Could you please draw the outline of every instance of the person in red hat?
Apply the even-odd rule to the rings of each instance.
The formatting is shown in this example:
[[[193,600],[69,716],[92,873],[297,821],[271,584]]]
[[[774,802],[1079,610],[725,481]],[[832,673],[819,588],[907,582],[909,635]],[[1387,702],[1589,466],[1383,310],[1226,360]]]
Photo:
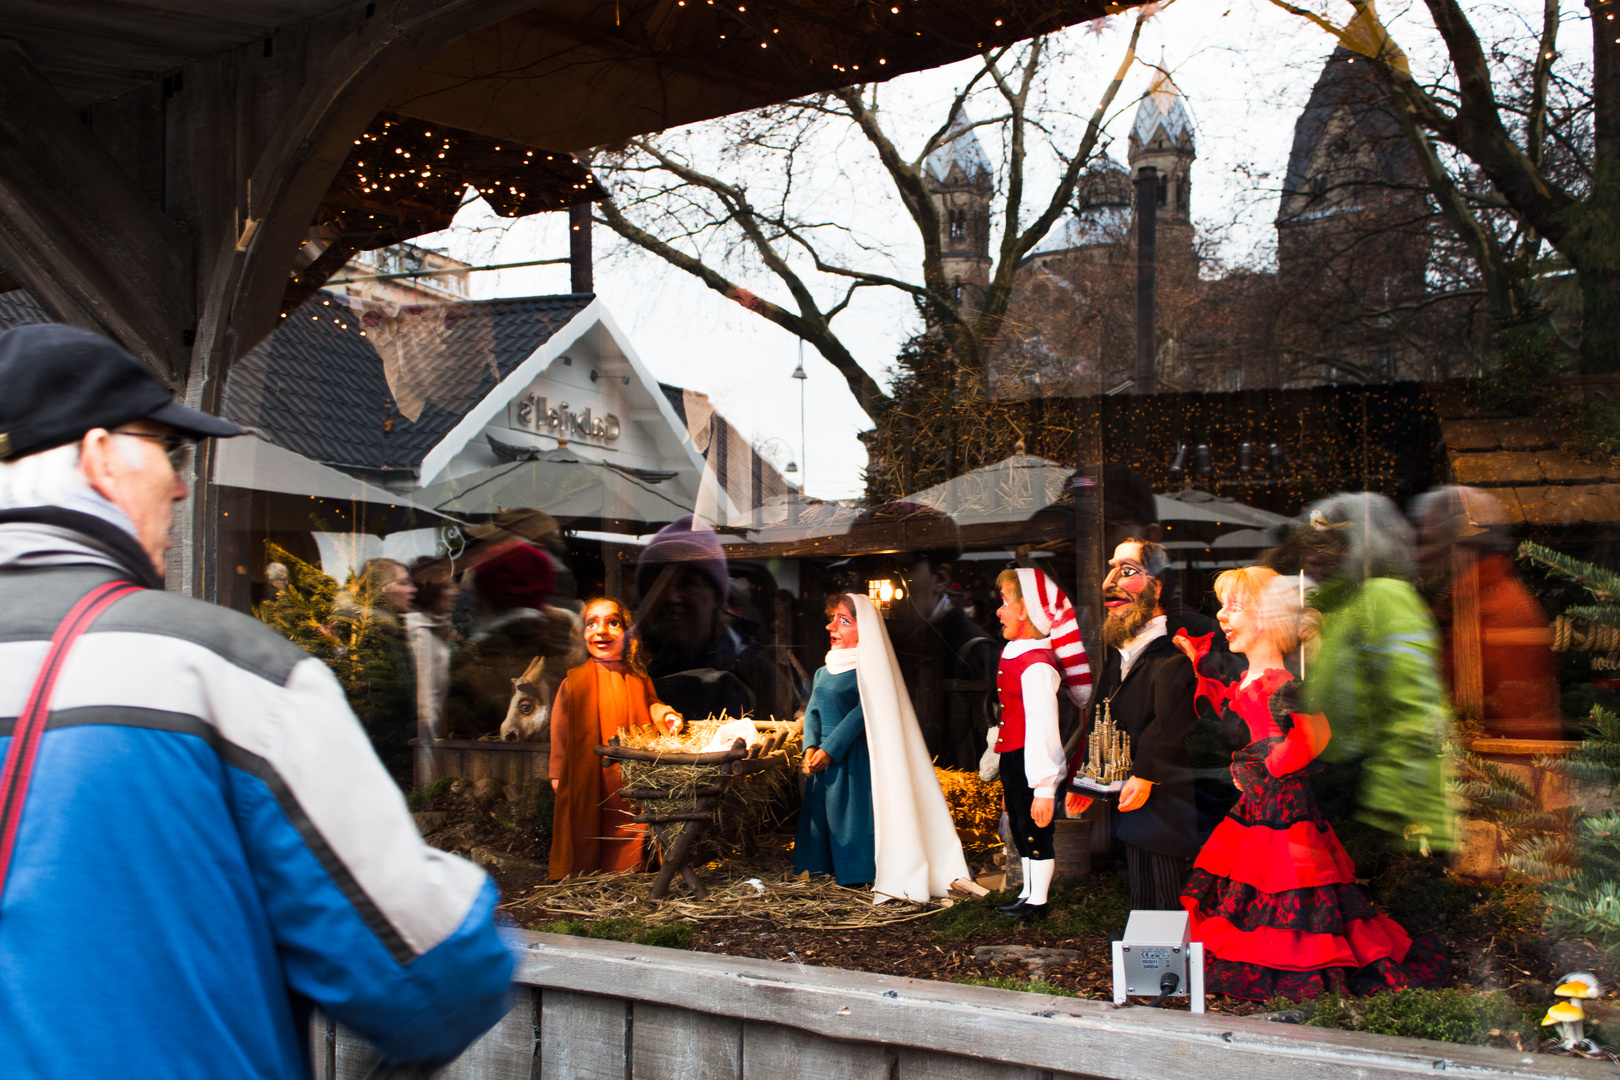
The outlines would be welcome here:
[[[452,658],[452,679],[446,717],[454,737],[473,738],[497,731],[508,711],[515,684],[538,657],[546,660],[539,698],[549,702],[566,671],[583,660],[585,653],[579,616],[550,603],[558,575],[551,555],[528,543],[510,539],[480,552],[472,568],[473,589],[477,602],[468,642]]]

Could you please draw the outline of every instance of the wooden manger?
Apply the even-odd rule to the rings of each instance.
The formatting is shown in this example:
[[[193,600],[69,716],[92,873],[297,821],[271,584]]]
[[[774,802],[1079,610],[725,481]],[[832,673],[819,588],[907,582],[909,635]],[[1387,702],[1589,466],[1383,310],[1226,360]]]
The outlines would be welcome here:
[[[642,805],[643,812],[632,819],[657,832],[659,826],[679,828],[672,841],[663,844],[663,860],[651,894],[653,899],[665,899],[676,872],[680,874],[695,899],[705,899],[709,893],[689,863],[700,836],[713,824],[723,796],[733,780],[783,766],[787,759],[785,748],[795,728],[790,724],[756,725],[770,731],[762,741],[750,745],[739,737],[728,751],[691,753],[621,747],[617,738],[595,749],[605,768],[614,764],[643,763],[652,766],[680,767],[683,775],[666,786],[622,787],[619,796]]]

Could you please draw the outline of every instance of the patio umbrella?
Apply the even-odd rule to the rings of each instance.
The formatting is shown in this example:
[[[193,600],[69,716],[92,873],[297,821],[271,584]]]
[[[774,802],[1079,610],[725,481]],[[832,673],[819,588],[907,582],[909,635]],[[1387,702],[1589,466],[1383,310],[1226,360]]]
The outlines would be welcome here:
[[[248,433],[235,438],[217,440],[212,480],[216,485],[277,494],[285,494],[417,509],[428,508],[413,495],[402,495],[371,484]]]
[[[903,501],[930,506],[951,516],[961,526],[1026,521],[1062,496],[1065,483],[1075,470],[1035,455],[1017,454],[906,496]]]
[[[598,521],[616,526],[659,526],[693,512],[694,501],[685,491],[662,478],[656,481],[638,477],[631,471],[581,457],[570,450],[560,448],[540,453],[531,459],[512,462],[429,485],[415,494],[416,502],[436,510],[461,516],[493,514],[504,508],[533,507],[546,511],[561,522]],[[637,527],[636,532],[654,531]]]
[[[1214,528],[1215,533],[1241,529],[1277,530],[1291,520],[1285,516],[1194,489],[1154,495],[1158,519],[1161,523],[1174,522],[1189,522]],[[1203,534],[1208,529],[1199,529]]]

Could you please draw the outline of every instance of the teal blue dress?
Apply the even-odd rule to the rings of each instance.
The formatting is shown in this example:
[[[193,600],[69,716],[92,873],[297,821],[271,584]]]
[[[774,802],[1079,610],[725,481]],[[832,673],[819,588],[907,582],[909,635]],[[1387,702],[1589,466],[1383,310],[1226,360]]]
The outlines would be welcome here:
[[[794,850],[794,870],[815,875],[832,874],[840,885],[866,884],[875,880],[875,840],[869,754],[855,670],[832,675],[825,666],[816,672],[804,718],[804,745],[806,753],[819,746],[833,761],[823,771],[807,777]]]

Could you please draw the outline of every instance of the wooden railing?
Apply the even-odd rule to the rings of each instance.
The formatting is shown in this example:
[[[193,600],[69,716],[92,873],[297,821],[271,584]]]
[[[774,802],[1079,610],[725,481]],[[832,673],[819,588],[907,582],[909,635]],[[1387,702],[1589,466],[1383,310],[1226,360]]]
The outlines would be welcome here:
[[[1128,1080],[1352,1080],[1425,1076],[1485,1078],[1613,1078],[1612,1067],[1568,1058],[1311,1028],[1258,1020],[1133,1007],[1115,1009],[1107,1003],[542,934],[522,934],[517,979],[521,989],[504,1021],[438,1075],[445,1080],[1027,1080],[1077,1080],[1082,1077]],[[318,1023],[314,1043],[316,1080],[361,1080],[374,1074],[375,1055],[364,1042]]]

